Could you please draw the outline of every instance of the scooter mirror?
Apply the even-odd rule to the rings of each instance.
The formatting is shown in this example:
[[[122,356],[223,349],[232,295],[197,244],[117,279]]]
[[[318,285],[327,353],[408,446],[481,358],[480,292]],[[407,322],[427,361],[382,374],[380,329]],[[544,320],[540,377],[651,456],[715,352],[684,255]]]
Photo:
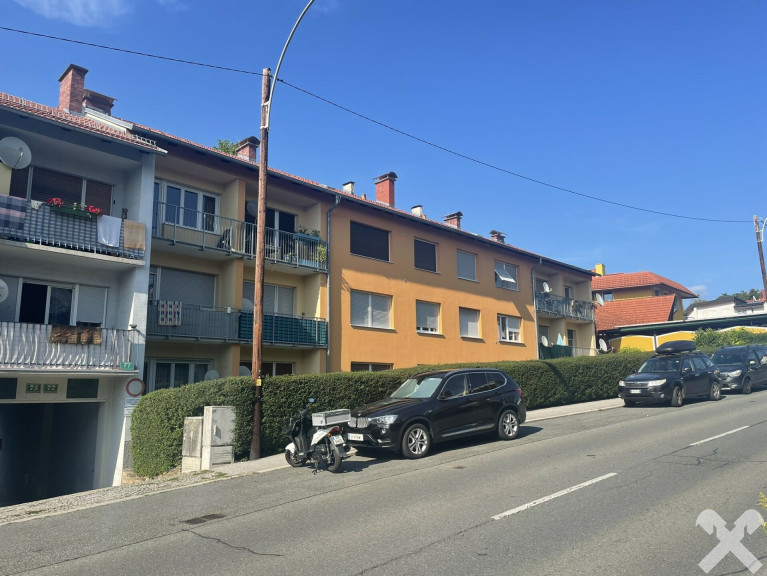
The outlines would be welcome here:
[[[310,398],[309,401],[309,403],[314,403],[315,401],[315,399],[314,398]]]

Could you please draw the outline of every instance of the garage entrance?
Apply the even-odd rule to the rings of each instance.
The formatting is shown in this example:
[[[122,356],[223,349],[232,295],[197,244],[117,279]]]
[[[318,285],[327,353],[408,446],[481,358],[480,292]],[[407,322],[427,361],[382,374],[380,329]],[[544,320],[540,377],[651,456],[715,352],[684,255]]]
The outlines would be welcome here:
[[[0,506],[23,503],[93,489],[93,484],[99,409],[99,403],[72,403],[0,404]]]

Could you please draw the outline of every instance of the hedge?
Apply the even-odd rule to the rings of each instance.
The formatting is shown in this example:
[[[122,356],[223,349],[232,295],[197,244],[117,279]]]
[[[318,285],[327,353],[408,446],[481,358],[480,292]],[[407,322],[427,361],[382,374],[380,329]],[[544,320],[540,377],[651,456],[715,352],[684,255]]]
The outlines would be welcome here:
[[[255,399],[251,377],[232,377],[153,392],[142,398],[134,410],[131,422],[132,443],[131,447],[135,472],[142,476],[156,476],[180,465],[184,417],[201,416],[205,405],[227,405],[235,407],[235,460],[247,459],[249,455],[254,403]],[[281,432],[290,415],[308,404],[308,398],[314,398],[313,411],[356,407],[389,396],[408,376],[432,369],[477,366],[465,363],[446,366],[426,366],[377,372],[345,372],[271,377],[264,380],[262,404],[261,455],[280,454],[289,440]],[[618,391],[617,381],[636,370],[651,353],[638,352],[538,361],[484,363],[483,367],[495,367],[505,371],[520,384],[528,410],[615,397]]]

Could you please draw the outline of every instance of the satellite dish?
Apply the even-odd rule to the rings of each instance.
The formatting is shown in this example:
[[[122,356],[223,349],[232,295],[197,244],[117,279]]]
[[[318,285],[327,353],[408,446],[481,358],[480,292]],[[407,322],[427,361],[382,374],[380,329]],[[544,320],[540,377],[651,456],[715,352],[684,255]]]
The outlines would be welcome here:
[[[257,201],[247,201],[245,205],[246,213],[254,217],[257,217],[258,211],[258,205]]]
[[[1,279],[0,280],[0,302],[2,302],[6,300],[8,296],[9,292],[9,289],[7,283]]]
[[[607,345],[604,339],[600,338],[598,342],[600,350],[603,352],[607,352]]]
[[[551,292],[551,288],[548,284],[548,283],[544,281],[542,284],[542,286],[544,293],[548,293],[547,294]]]
[[[220,377],[219,373],[215,370],[212,369],[207,371],[204,375],[203,380],[205,381],[219,379]]]
[[[243,298],[242,303],[242,307],[243,311],[253,311],[254,309],[254,305],[252,301],[246,298]]]
[[[548,346],[548,340],[546,336],[544,335],[543,334],[540,338],[541,343],[545,346]]]
[[[605,305],[604,304],[604,299],[602,295],[598,293],[597,292],[596,297],[597,303],[601,306]]]
[[[239,368],[239,375],[242,376],[251,376],[251,370],[246,366],[242,366],[242,364]]]
[[[0,162],[13,169],[23,169],[30,165],[31,159],[31,152],[26,143],[19,139],[14,137],[5,137],[0,140]]]

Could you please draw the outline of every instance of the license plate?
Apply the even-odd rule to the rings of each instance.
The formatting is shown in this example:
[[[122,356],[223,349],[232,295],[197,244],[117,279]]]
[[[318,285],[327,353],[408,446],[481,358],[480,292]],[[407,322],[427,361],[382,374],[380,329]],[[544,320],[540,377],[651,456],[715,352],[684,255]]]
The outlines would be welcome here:
[[[641,392],[641,390],[637,389],[630,389],[630,393],[633,394],[640,394]]]
[[[362,434],[354,433],[349,433],[347,434],[348,440],[357,441],[363,441],[363,436]]]
[[[336,445],[342,445],[344,444],[344,440],[342,436],[340,435],[334,435],[332,436],[331,437],[331,441]]]

